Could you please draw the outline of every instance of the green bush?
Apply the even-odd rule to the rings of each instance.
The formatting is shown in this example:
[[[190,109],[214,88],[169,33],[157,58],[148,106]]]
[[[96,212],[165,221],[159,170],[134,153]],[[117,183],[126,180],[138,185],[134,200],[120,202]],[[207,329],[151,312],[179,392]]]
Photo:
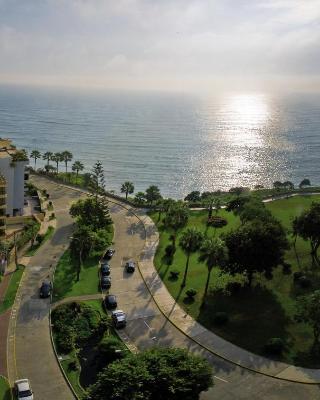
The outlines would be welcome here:
[[[217,325],[222,325],[226,324],[229,320],[228,314],[225,312],[216,312],[214,316],[214,323]]]
[[[181,271],[172,270],[174,271],[170,271],[170,274],[169,279],[174,280],[178,279],[180,272]]]
[[[215,227],[222,227],[226,225],[227,225],[227,220],[225,218],[218,216],[210,216],[212,217],[208,218],[207,224],[210,226]]]
[[[194,299],[195,295],[196,297],[197,292],[198,291],[192,288],[191,288],[187,290],[186,293],[187,297],[190,299]]]
[[[282,353],[284,349],[284,343],[282,339],[280,338],[275,337],[270,339],[269,340],[265,346],[265,352],[269,354],[278,355]]]
[[[36,242],[37,241],[39,245],[43,242],[44,238],[44,235],[40,234],[37,234],[36,238]]]

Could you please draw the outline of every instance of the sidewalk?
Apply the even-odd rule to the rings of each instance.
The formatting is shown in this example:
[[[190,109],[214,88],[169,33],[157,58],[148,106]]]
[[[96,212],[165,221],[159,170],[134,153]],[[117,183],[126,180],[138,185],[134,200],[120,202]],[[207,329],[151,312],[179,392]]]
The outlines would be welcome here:
[[[159,309],[166,317],[170,322],[193,341],[215,355],[234,364],[249,370],[279,379],[301,383],[312,384],[320,384],[320,369],[311,369],[292,366],[282,362],[277,362],[249,352],[221,338],[198,323],[179,306],[169,292],[159,276],[153,264],[153,260],[157,247],[159,239],[159,235],[155,226],[151,218],[139,210],[136,213],[144,225],[146,233],[146,239],[144,251],[141,255],[139,263],[139,268],[144,281],[147,287]]]

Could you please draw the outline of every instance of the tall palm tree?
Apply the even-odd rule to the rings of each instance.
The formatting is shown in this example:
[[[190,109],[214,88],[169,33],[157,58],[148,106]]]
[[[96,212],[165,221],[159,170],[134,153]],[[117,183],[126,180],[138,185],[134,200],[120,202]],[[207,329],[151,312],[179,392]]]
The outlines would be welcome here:
[[[53,153],[51,152],[45,152],[42,157],[44,161],[45,160],[47,161],[47,165],[49,165],[49,163],[53,155]]]
[[[201,244],[203,240],[203,233],[195,228],[188,228],[187,230],[182,233],[179,243],[180,246],[185,253],[187,257],[184,275],[183,280],[181,285],[182,289],[186,284],[186,280],[188,271],[190,255],[198,250],[201,246]]]
[[[55,162],[56,164],[56,171],[58,175],[59,172],[58,168],[59,166],[59,162],[62,162],[63,160],[62,154],[58,152],[52,155],[51,160]]]
[[[205,261],[207,266],[208,272],[207,277],[206,284],[203,297],[203,304],[204,304],[208,291],[211,274],[213,267],[218,266],[224,265],[227,260],[227,250],[225,245],[223,241],[219,238],[214,237],[212,238],[207,238],[204,242],[200,249],[201,254],[199,258],[200,261]]]
[[[38,150],[34,150],[30,153],[30,157],[34,159],[34,164],[36,168],[36,163],[37,159],[41,158],[41,154]]]
[[[78,176],[80,170],[81,172],[84,168],[84,165],[79,161],[75,161],[72,166],[72,171],[76,172],[76,183],[78,180]]]
[[[134,191],[134,184],[132,182],[128,181],[127,181],[123,183],[121,187],[121,193],[125,193],[126,197],[126,201],[127,200],[128,194],[132,194]]]
[[[71,152],[67,151],[64,151],[61,153],[62,159],[63,162],[64,160],[66,171],[67,174],[67,166],[69,161],[72,161],[73,157],[73,154]]]

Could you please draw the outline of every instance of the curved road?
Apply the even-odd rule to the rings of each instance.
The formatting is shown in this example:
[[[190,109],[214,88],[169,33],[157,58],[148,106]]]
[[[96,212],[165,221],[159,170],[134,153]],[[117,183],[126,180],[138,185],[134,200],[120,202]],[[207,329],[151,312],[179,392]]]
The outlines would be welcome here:
[[[140,349],[150,348],[154,345],[184,347],[207,358],[214,368],[215,386],[201,396],[202,400],[217,399],[221,400],[250,399],[273,400],[284,399],[297,400],[306,399],[311,400],[320,398],[320,388],[316,385],[306,385],[282,381],[245,370],[219,358],[204,350],[175,328],[160,312],[149,293],[138,270],[132,276],[125,272],[123,266],[126,259],[133,258],[137,260],[143,250],[146,238],[143,225],[131,212],[119,205],[111,205],[111,211],[115,226],[115,243],[116,253],[112,261],[112,293],[117,294],[119,307],[127,312],[128,319],[127,328],[121,332],[122,338]],[[10,353],[9,372],[10,379],[16,376],[27,377],[31,380],[36,399],[57,400],[68,400],[74,398],[64,380],[54,355],[50,340],[48,321],[49,305],[48,301],[38,299],[38,289],[40,281],[50,273],[50,265],[54,263],[66,248],[68,239],[72,230],[72,221],[68,214],[69,204],[81,196],[79,192],[57,185],[41,177],[36,177],[37,185],[47,188],[54,202],[57,219],[57,228],[54,235],[31,260],[18,293],[16,308],[18,314],[15,330],[15,342],[11,335],[9,346]],[[16,358],[16,371],[14,364],[14,358]],[[16,343],[15,351],[12,343]],[[12,327],[14,333],[14,322]]]

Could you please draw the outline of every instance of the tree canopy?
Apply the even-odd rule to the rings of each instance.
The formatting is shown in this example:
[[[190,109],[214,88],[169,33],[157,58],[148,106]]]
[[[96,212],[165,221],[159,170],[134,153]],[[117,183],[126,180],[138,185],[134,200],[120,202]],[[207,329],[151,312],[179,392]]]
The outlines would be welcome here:
[[[293,221],[293,231],[295,235],[297,234],[305,240],[309,240],[311,247],[311,253],[312,257],[318,261],[317,251],[320,245],[320,203],[316,202],[312,202],[310,209],[304,211],[297,217]]]
[[[282,226],[278,221],[272,219],[267,221],[254,220],[246,223],[235,230],[231,231],[225,235],[225,240],[229,256],[229,263],[223,268],[228,272],[232,274],[243,273],[247,276],[250,287],[254,273],[264,273],[268,275],[272,274],[272,270],[283,261],[284,253],[288,247],[288,243],[285,232]]]
[[[123,183],[121,187],[121,193],[125,193],[126,199],[127,201],[128,194],[132,194],[134,191],[134,184],[132,182],[128,181],[127,181]]]
[[[92,227],[92,230],[96,231],[107,227],[112,223],[107,202],[104,201],[104,199],[100,199],[99,198],[97,202],[94,198],[89,198],[85,199],[81,199],[72,205],[70,209],[70,215],[75,218],[76,218],[79,224]]]
[[[110,364],[98,375],[98,379],[96,383],[90,387],[88,399],[93,400],[164,400],[195,400],[199,399],[199,394],[213,385],[212,369],[208,362],[198,356],[192,355],[183,349],[167,348],[155,348],[136,354],[130,354],[126,357]]]
[[[311,325],[313,329],[314,339],[314,344],[319,346],[320,328],[320,290],[317,290],[312,293],[306,296],[302,296],[298,298],[296,318],[297,322],[303,322]]]
[[[145,195],[145,199],[152,205],[154,201],[156,201],[160,199],[162,197],[159,189],[158,186],[152,185],[146,189]]]

